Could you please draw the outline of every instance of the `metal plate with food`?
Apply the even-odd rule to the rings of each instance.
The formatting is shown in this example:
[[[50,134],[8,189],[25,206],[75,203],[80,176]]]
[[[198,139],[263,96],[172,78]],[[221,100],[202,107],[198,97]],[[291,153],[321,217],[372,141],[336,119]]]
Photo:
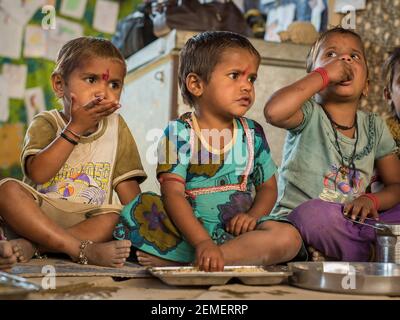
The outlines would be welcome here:
[[[291,274],[286,266],[272,266],[268,267],[258,266],[225,266],[224,271],[218,272],[209,272],[201,271],[195,267],[154,267],[149,269],[150,273],[157,277],[165,283],[171,285],[194,286],[203,285],[201,286],[218,285],[223,285],[233,278],[238,278],[242,283],[250,285],[269,285],[281,283],[286,280]]]
[[[295,286],[307,289],[348,294],[378,295],[400,296],[400,265],[392,263],[372,263],[334,262],[295,262],[289,263],[289,267],[293,274],[289,279],[289,283]]]
[[[31,292],[40,290],[40,286],[28,281],[24,278],[10,274],[9,273],[0,271],[0,299],[19,299],[25,296]]]

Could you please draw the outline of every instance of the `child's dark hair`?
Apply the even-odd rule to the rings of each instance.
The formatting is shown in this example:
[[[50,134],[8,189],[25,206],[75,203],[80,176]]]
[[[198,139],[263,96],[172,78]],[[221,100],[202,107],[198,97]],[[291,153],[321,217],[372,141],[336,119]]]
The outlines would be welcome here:
[[[361,45],[362,49],[362,53],[366,62],[366,56],[364,48],[363,42],[359,34],[352,30],[344,28],[340,26],[337,26],[322,33],[317,40],[313,45],[310,50],[307,57],[306,64],[306,69],[309,74],[314,68],[314,63],[320,51],[321,46],[327,38],[331,35],[336,33],[344,35],[351,35],[358,39]],[[368,76],[368,64],[367,66],[367,78]]]
[[[220,61],[221,55],[226,49],[235,48],[239,48],[246,49],[260,60],[261,60],[260,54],[257,51],[247,38],[236,33],[224,31],[208,31],[196,35],[189,39],[186,43],[180,54],[178,77],[179,85],[184,102],[193,107],[195,104],[194,98],[187,88],[186,85],[186,79],[189,73],[196,73],[206,84],[210,79],[211,75],[215,67],[218,63]]]
[[[80,37],[69,41],[63,45],[58,54],[55,68],[52,75],[58,74],[66,81],[73,70],[79,67],[84,61],[93,57],[107,58],[112,59],[122,64],[125,70],[126,75],[126,64],[124,58],[120,52],[109,40],[101,38],[91,37]]]

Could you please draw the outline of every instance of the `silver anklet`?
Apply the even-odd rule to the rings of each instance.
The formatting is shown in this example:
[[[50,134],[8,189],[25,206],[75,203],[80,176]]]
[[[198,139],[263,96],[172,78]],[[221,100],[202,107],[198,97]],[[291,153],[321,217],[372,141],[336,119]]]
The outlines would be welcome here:
[[[85,250],[88,245],[93,244],[93,241],[89,240],[83,240],[85,241],[81,241],[80,245],[80,249],[77,263],[80,264],[87,265],[88,263],[88,259],[85,253]]]

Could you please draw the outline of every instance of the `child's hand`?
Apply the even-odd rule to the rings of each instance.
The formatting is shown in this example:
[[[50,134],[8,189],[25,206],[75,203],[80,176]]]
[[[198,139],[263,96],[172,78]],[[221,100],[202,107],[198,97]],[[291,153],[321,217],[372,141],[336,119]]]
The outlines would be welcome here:
[[[233,234],[233,235],[237,236],[246,232],[248,232],[254,230],[256,226],[257,220],[257,219],[246,213],[239,213],[234,216],[229,222],[226,228],[226,231]]]
[[[372,217],[376,220],[379,220],[379,215],[377,211],[374,206],[374,202],[370,199],[369,198],[364,196],[361,196],[356,199],[346,204],[345,205],[343,209],[343,214],[346,216],[350,216],[352,220],[354,220],[359,216],[359,220],[360,222],[364,222],[367,216],[368,217]]]
[[[353,71],[350,64],[340,59],[336,59],[322,66],[327,72],[331,84],[336,84],[342,82],[348,81],[353,79],[354,76]]]
[[[76,103],[76,98],[75,94],[71,93],[71,105],[70,124],[75,128],[78,133],[85,133],[89,129],[96,125],[104,118],[116,111],[120,107],[118,101],[105,101],[103,97],[97,97],[90,101],[86,104],[82,106]]]
[[[212,271],[224,271],[224,260],[222,252],[220,248],[210,239],[203,241],[196,245],[196,255],[195,266],[198,266],[200,270],[203,270],[207,272]]]

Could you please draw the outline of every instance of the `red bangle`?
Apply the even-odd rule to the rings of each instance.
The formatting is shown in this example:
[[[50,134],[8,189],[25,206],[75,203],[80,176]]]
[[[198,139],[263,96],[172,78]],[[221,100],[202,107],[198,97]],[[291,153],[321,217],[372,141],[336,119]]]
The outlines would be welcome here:
[[[329,84],[330,80],[329,79],[328,73],[327,73],[326,69],[320,67],[315,69],[311,72],[319,73],[321,75],[323,82],[323,87],[319,90],[321,91],[325,89]]]
[[[185,181],[183,179],[171,177],[167,177],[169,178],[160,178],[158,179],[160,184],[167,181],[173,181],[178,182],[184,185],[185,187]]]
[[[362,197],[366,197],[373,201],[375,210],[379,211],[380,203],[378,197],[371,193],[367,193],[360,196]]]

